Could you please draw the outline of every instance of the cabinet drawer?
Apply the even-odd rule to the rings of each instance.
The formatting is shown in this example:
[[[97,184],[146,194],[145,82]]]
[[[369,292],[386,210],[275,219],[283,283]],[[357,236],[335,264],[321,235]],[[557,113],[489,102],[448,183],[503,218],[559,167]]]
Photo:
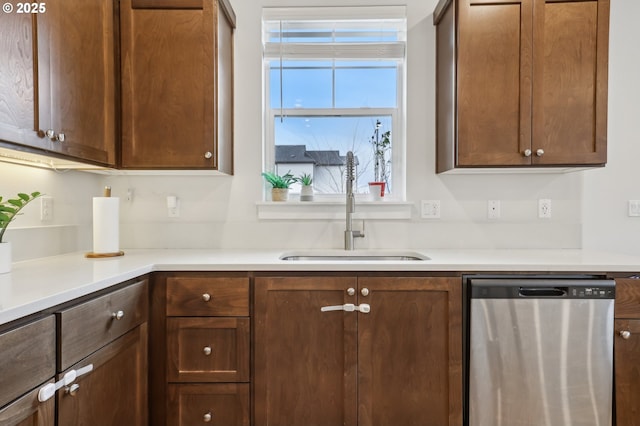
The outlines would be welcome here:
[[[60,370],[65,370],[78,361],[142,323],[147,321],[148,315],[148,283],[146,279],[129,286],[97,298],[88,301],[58,313],[60,322],[60,353],[59,366]]]
[[[55,319],[52,315],[13,330],[0,334],[0,408],[4,405],[54,376],[55,372]]]
[[[38,394],[41,387],[40,386],[0,410],[0,425],[37,426],[55,426],[55,398],[51,398],[46,401],[41,403],[38,399]],[[53,384],[53,379],[48,382]]]
[[[249,384],[215,384],[211,385],[199,384],[175,384],[168,387],[167,424],[173,426],[184,426],[200,424],[208,424],[222,426],[249,426]]]
[[[169,277],[167,281],[167,316],[249,316],[249,279],[245,277]]]
[[[249,343],[250,339],[249,318],[167,318],[167,342],[168,382],[249,382]]]
[[[640,319],[640,279],[626,278],[616,278],[615,318],[621,318]]]

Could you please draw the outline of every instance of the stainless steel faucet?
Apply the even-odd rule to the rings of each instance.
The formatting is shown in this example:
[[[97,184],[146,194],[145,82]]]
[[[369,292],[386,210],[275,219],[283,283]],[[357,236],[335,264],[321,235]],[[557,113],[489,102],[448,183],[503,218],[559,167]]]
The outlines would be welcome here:
[[[353,214],[355,210],[355,197],[353,191],[353,181],[355,180],[354,169],[354,156],[352,150],[346,153],[346,218],[345,241],[345,250],[354,250],[354,238],[360,238],[364,237],[364,232],[360,231],[354,231],[352,224]]]

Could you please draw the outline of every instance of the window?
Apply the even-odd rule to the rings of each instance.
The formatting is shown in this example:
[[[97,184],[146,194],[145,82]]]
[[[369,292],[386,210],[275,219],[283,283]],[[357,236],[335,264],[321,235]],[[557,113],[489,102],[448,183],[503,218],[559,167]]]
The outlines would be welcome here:
[[[368,193],[368,181],[381,180],[387,182],[387,192],[395,199],[404,200],[404,101],[406,21],[404,7],[338,7],[334,8],[297,8],[277,9],[267,8],[263,10],[263,39],[265,98],[265,169],[283,174],[289,171],[296,176],[305,173],[313,175],[315,194],[329,196],[345,192],[344,163],[347,151],[352,150],[356,158],[356,192]],[[377,152],[384,156],[376,168],[375,147],[383,141],[390,142]]]

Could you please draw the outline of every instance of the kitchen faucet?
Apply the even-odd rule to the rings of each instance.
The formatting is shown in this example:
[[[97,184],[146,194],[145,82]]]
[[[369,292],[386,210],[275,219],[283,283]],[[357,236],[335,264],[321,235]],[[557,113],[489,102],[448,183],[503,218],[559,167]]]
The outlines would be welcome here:
[[[354,231],[352,224],[353,214],[355,210],[355,197],[353,191],[353,181],[355,180],[354,171],[354,156],[352,151],[348,151],[346,155],[346,218],[345,241],[345,250],[354,250],[354,238],[360,238],[364,237],[364,232],[360,231]]]

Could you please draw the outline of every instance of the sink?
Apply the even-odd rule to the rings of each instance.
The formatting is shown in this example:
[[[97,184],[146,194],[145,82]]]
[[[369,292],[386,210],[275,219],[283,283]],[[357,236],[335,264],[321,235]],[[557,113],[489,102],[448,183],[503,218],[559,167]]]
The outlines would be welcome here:
[[[289,261],[388,261],[392,262],[405,261],[421,261],[430,260],[430,258],[417,252],[409,251],[389,251],[367,250],[344,251],[340,250],[332,250],[328,251],[305,251],[285,253],[280,256],[280,260]]]

